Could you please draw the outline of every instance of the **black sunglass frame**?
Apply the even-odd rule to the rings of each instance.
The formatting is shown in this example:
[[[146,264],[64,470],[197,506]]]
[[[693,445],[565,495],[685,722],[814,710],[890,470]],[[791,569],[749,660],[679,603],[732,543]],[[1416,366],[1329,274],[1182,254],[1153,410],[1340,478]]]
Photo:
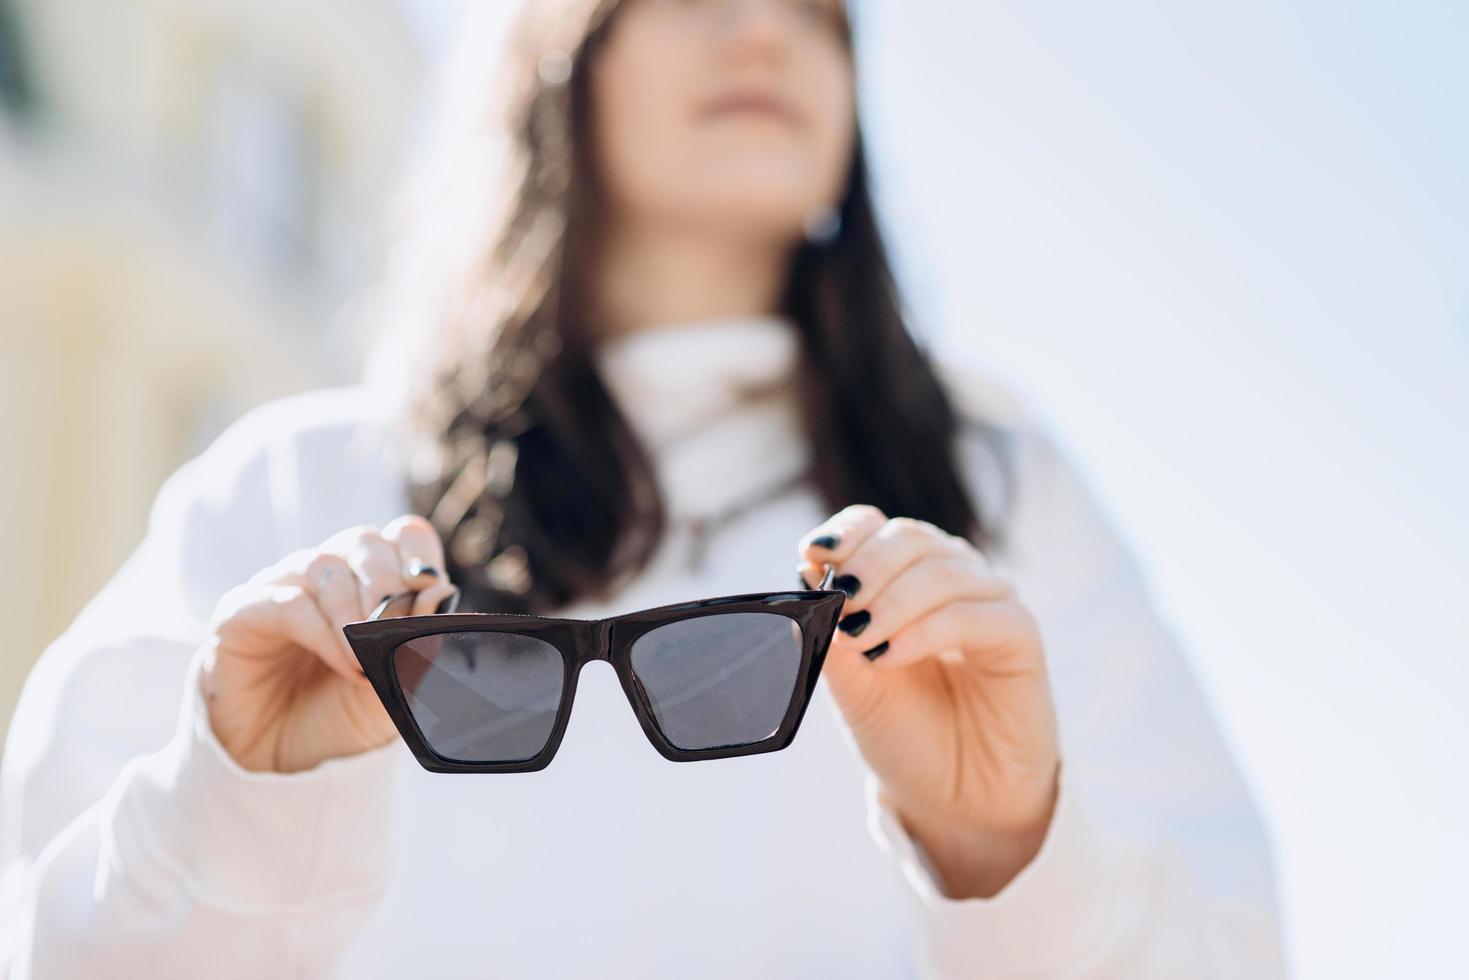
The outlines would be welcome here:
[[[547,767],[557,752],[569,720],[581,667],[595,660],[610,661],[646,738],[664,758],[678,762],[726,758],[781,750],[792,743],[809,704],[847,594],[829,587],[835,568],[826,562],[824,576],[816,589],[719,596],[642,609],[600,619],[581,619],[505,613],[457,613],[458,591],[448,598],[449,611],[423,615],[380,618],[395,602],[416,593],[404,592],[385,598],[366,620],[343,625],[343,631],[363,670],[405,743],[425,770],[443,773],[495,773],[536,771]],[[631,665],[632,643],[657,627],[702,616],[738,612],[778,613],[797,621],[801,635],[801,656],[791,701],[778,728],[771,736],[756,742],[699,749],[680,749],[663,734]],[[393,654],[401,644],[428,635],[467,632],[509,632],[549,642],[562,656],[564,671],[560,702],[549,738],[539,754],[526,759],[496,762],[474,762],[443,757],[433,750],[419,728],[394,670]]]

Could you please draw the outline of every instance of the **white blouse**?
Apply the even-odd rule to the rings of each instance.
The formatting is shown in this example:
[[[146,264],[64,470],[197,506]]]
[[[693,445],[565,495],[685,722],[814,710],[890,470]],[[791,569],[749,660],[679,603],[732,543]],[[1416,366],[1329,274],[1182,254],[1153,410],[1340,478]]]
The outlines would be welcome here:
[[[1005,547],[992,555],[1041,625],[1059,714],[1064,764],[1057,810],[1040,854],[994,899],[950,899],[888,808],[821,682],[793,745],[780,752],[686,764],[667,762],[646,741],[608,663],[592,663],[581,676],[566,736],[549,768],[528,774],[444,775],[424,772],[401,742],[292,775],[243,771],[215,740],[195,684],[196,654],[219,595],[283,555],[356,523],[382,524],[407,511],[406,462],[386,400],[365,384],[311,391],[254,408],[170,477],[157,496],[144,542],[41,659],[28,680],[8,735],[0,797],[0,961],[9,978],[491,977],[1270,977],[1284,975],[1270,854],[1261,823],[1170,627],[1153,606],[1135,562],[1036,416],[985,372],[943,361],[938,368],[964,415],[996,425],[1014,454],[1018,493],[1005,501],[995,455],[973,427],[958,448],[980,510],[1009,528]],[[791,324],[777,317],[724,317],[620,336],[596,351],[608,387],[651,450],[674,522],[653,563],[608,602],[567,605],[555,615],[594,618],[698,597],[794,588],[798,538],[829,515],[808,484],[769,493],[808,463],[792,383],[799,349]],[[755,498],[710,534],[703,566],[690,568],[688,520]],[[741,386],[783,380],[776,397],[744,402]]]

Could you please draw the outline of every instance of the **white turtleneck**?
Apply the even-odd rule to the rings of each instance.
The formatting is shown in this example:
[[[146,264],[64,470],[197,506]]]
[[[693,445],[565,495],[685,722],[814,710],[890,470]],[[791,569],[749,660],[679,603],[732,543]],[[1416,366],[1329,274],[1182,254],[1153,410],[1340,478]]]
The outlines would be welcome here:
[[[158,495],[144,542],[42,658],[27,684],[9,733],[0,792],[0,960],[12,980],[46,977],[983,977],[1280,976],[1269,851],[1257,816],[1170,631],[1155,611],[1135,566],[1080,479],[1021,402],[981,372],[941,363],[944,380],[964,413],[993,422],[1014,453],[1017,481],[1002,564],[1042,626],[1061,723],[1065,767],[1057,811],[1042,851],[995,899],[948,899],[890,811],[885,810],[822,682],[793,745],[778,753],[690,764],[667,763],[646,741],[610,668],[599,661],[581,674],[568,732],[551,766],[536,773],[467,776],[427,774],[400,743],[293,774],[245,772],[215,740],[191,673],[218,596],[276,559],[355,523],[384,523],[407,510],[404,458],[381,400],[366,386],[318,390],[254,409],[170,478]],[[595,354],[610,392],[651,451],[674,524],[653,561],[611,601],[572,603],[558,615],[598,618],[689,598],[792,588],[798,538],[828,515],[808,484],[761,495],[810,462],[795,413],[796,333],[786,320],[756,315],[668,325],[608,340]],[[972,429],[956,448],[982,511],[999,514],[997,458]],[[714,516],[755,495],[710,534],[708,563],[689,569],[687,520]]]
[[[796,326],[777,316],[730,316],[651,328],[602,341],[594,356],[606,386],[635,430],[652,451],[671,514],[681,518],[710,515],[760,488],[774,486],[805,469],[811,457],[801,431],[794,386],[800,350]]]

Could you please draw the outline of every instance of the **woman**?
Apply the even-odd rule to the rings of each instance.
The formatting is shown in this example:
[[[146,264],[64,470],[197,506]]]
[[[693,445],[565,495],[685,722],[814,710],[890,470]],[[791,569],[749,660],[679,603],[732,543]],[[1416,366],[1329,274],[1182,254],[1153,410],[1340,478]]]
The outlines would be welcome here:
[[[1150,606],[1135,565],[1052,439],[999,384],[926,356],[906,331],[868,196],[847,12],[837,0],[538,2],[525,4],[499,78],[448,89],[442,148],[416,186],[418,223],[395,259],[385,314],[402,343],[381,345],[371,383],[282,399],[249,413],[161,489],[145,542],[35,668],[9,734],[3,784],[5,955],[10,977],[510,976],[1251,976],[1282,974],[1268,852],[1255,812],[1169,632]],[[566,739],[550,767],[528,775],[436,776],[414,763],[358,669],[340,630],[393,592],[417,591],[411,612],[429,614],[458,586],[465,609],[593,618],[696,597],[790,589],[792,560],[806,588],[830,562],[848,596],[810,712],[786,751],[678,766],[650,751],[610,670],[584,673]],[[464,66],[486,60],[467,40]]]

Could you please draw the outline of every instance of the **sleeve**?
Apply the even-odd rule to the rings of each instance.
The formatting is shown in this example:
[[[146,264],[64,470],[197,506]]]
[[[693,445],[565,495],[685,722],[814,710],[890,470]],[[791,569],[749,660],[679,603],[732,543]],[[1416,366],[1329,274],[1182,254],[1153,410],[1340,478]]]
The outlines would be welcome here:
[[[1002,543],[991,557],[1011,578],[1041,627],[1061,728],[1062,762],[1056,808],[1042,847],[1028,866],[994,897],[954,899],[943,893],[929,858],[880,796],[875,775],[867,774],[868,829],[895,870],[913,928],[921,975],[926,978],[995,977],[1268,978],[1285,976],[1270,848],[1262,823],[1171,627],[1155,609],[1138,566],[1089,489],[1044,426],[1029,419],[1008,429],[1016,491]],[[965,464],[980,486],[978,442],[969,442]]]
[[[215,738],[197,686],[198,651],[217,597],[275,559],[274,517],[292,492],[272,462],[282,451],[279,413],[265,405],[248,413],[169,477],[154,500],[144,540],[60,637],[47,646],[27,681],[8,733],[0,783],[0,974],[10,979],[49,978],[322,976],[386,887],[388,876],[387,794],[394,769],[394,745],[292,774],[250,772],[237,765]]]

